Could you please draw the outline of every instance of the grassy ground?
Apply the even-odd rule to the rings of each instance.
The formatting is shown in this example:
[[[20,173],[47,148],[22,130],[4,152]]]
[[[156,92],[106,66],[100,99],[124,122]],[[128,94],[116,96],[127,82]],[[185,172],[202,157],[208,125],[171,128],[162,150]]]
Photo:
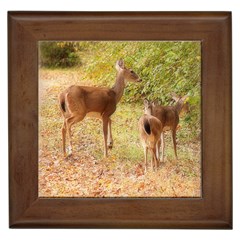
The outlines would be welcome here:
[[[62,153],[61,128],[63,121],[58,105],[57,97],[60,92],[70,85],[74,84],[83,85],[94,85],[88,81],[81,82],[81,74],[76,70],[51,70],[41,69],[39,75],[39,148],[39,197],[46,197],[154,197],[201,197],[200,143],[199,141],[188,141],[178,138],[178,152],[179,158],[178,162],[174,161],[174,155],[170,133],[165,134],[166,140],[165,161],[156,172],[149,171],[144,175],[143,168],[144,156],[142,147],[139,140],[137,122],[143,111],[141,104],[124,104],[120,102],[112,118],[113,122],[112,127],[114,142],[114,147],[109,153],[109,158],[103,158],[103,142],[102,125],[100,120],[88,118],[73,126],[73,155],[65,159]],[[185,130],[180,128],[179,132]],[[177,133],[179,137],[182,134]]]

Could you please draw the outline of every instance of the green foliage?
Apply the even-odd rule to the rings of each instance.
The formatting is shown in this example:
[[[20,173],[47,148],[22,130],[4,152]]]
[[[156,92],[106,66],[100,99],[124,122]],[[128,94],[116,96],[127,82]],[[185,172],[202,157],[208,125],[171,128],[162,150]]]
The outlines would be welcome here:
[[[61,68],[74,66],[80,63],[80,59],[78,54],[78,50],[77,43],[73,42],[41,42],[40,45],[40,62],[41,66],[48,67],[61,67]]]
[[[170,103],[170,96],[173,91],[181,95],[189,93],[189,96],[196,98],[193,101],[197,103],[196,97],[199,97],[200,89],[200,67],[201,61],[200,46],[200,42],[171,42],[166,42],[83,42],[79,43],[79,48],[83,49],[80,54],[83,62],[82,71],[84,80],[92,80],[98,85],[104,85],[112,86],[115,79],[116,71],[114,67],[116,60],[123,58],[127,67],[131,67],[144,81],[140,84],[129,84],[125,92],[123,101],[130,102],[140,101],[145,97],[151,100],[159,99],[164,104]]]

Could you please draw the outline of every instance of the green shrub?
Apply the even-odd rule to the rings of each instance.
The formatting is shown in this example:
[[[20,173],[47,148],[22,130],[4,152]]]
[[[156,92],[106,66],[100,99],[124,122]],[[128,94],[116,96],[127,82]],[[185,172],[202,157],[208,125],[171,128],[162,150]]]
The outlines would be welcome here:
[[[60,67],[62,68],[67,67],[71,67],[80,64],[80,59],[78,54],[78,50],[77,43],[75,42],[51,42],[47,41],[49,42],[41,42],[40,45],[40,65],[46,67],[55,67],[53,68]]]

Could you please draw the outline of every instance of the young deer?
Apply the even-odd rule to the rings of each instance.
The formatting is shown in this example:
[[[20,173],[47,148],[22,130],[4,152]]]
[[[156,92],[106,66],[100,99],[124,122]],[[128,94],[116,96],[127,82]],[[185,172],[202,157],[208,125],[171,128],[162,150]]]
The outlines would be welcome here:
[[[128,81],[131,82],[141,82],[141,80],[137,74],[133,71],[125,67],[123,60],[117,61],[115,66],[117,71],[116,82],[112,88],[99,87],[79,86],[74,85],[69,87],[59,95],[59,103],[60,109],[64,118],[62,129],[62,136],[63,152],[65,157],[66,155],[65,143],[66,137],[66,133],[68,134],[70,145],[70,155],[72,152],[71,129],[72,125],[83,120],[86,116],[93,117],[101,119],[103,123],[104,145],[104,157],[107,157],[108,153],[107,148],[107,141],[108,143],[108,147],[111,148],[113,144],[111,128],[111,121],[110,117],[116,111],[116,106],[120,100],[124,92],[124,89]]]
[[[146,108],[144,116],[143,114],[139,120],[138,124],[140,135],[140,139],[144,150],[145,164],[145,173],[147,170],[147,158],[148,150],[150,150],[152,155],[151,165],[152,169],[157,168],[159,159],[159,149],[161,142],[160,135],[161,137],[162,129],[162,124],[160,120],[159,120],[155,117],[150,115],[151,111],[150,113]]]
[[[176,134],[177,128],[179,121],[179,116],[182,111],[188,112],[189,110],[189,106],[186,100],[188,96],[178,97],[175,93],[172,97],[175,102],[176,102],[174,106],[165,106],[157,105],[155,102],[151,103],[147,101],[145,103],[145,112],[147,108],[150,113],[154,116],[160,120],[163,126],[163,130],[161,136],[161,161],[164,161],[164,151],[165,147],[164,138],[164,132],[168,130],[172,130],[172,135],[174,150],[176,160],[178,159],[177,155],[176,142]]]

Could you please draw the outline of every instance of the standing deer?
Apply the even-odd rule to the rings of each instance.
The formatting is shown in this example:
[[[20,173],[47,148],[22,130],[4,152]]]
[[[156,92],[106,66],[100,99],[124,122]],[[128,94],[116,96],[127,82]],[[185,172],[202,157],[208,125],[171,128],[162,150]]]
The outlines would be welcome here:
[[[174,150],[176,160],[178,159],[177,155],[176,142],[176,134],[177,128],[179,121],[179,116],[182,111],[188,112],[189,110],[189,106],[187,101],[186,100],[188,96],[186,96],[180,97],[175,94],[174,93],[172,97],[175,102],[176,102],[174,106],[165,106],[157,105],[155,102],[151,103],[147,101],[144,102],[145,106],[145,111],[147,111],[160,120],[163,126],[163,130],[161,136],[161,161],[164,161],[164,149],[165,151],[164,133],[165,131],[170,130],[172,131],[172,135]]]
[[[145,173],[147,170],[147,158],[148,150],[150,150],[152,155],[151,163],[151,167],[153,171],[155,166],[156,169],[157,168],[159,159],[159,149],[161,142],[160,135],[161,137],[162,129],[162,124],[160,120],[150,114],[152,113],[147,109],[145,109],[145,113],[139,120],[138,124],[140,135],[140,139],[144,150],[145,166]]]
[[[124,89],[128,81],[129,82],[140,82],[142,81],[136,73],[130,69],[126,68],[123,60],[117,61],[115,66],[117,71],[116,82],[112,88],[101,87],[79,86],[74,85],[69,87],[59,95],[59,101],[60,109],[64,118],[62,129],[62,136],[63,152],[65,157],[66,155],[65,143],[66,139],[66,132],[68,135],[70,146],[70,155],[72,152],[71,129],[72,125],[83,120],[86,116],[98,118],[102,120],[103,124],[104,146],[104,157],[107,157],[108,153],[107,143],[108,141],[108,147],[112,148],[113,144],[111,128],[111,121],[110,117],[116,111],[116,106],[120,100],[124,92]]]

